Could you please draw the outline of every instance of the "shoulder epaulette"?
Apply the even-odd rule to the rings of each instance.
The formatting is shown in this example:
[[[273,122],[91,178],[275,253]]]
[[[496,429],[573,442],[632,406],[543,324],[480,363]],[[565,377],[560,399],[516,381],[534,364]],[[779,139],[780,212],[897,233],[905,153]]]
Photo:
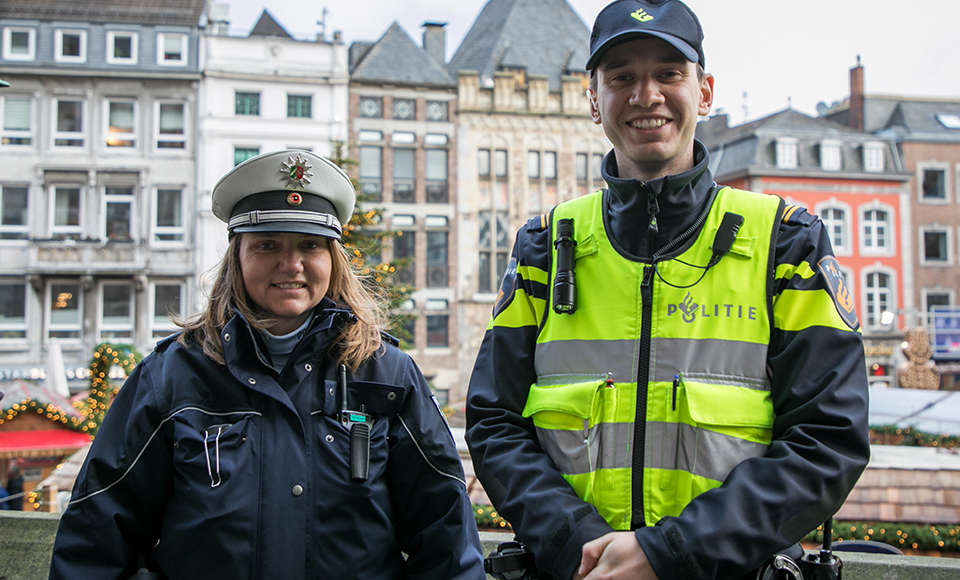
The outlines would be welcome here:
[[[782,221],[783,223],[805,225],[810,225],[815,221],[816,217],[812,215],[803,207],[792,204],[785,205]]]
[[[530,219],[527,223],[527,230],[533,232],[538,232],[546,230],[550,223],[549,213],[544,213],[536,217]]]
[[[387,332],[381,329],[380,331],[381,339],[385,342],[395,347],[399,347],[401,341]]]

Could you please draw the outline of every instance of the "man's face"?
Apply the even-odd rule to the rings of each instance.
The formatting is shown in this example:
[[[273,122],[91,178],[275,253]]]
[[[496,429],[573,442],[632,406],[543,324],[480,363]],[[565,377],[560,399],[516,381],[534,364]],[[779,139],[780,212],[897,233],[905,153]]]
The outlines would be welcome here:
[[[596,91],[590,98],[591,116],[596,124],[601,124],[615,151],[620,177],[648,180],[685,171],[693,166],[693,140],[698,116],[709,114],[713,95],[713,76],[705,75],[702,81],[698,79],[696,65],[686,60],[681,53],[666,42],[655,38],[640,38],[612,47],[605,52],[596,70]]]

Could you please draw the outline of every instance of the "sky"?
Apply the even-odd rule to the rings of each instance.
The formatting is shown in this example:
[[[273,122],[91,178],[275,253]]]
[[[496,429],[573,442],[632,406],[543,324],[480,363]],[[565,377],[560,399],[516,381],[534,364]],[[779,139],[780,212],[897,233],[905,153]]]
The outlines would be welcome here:
[[[818,104],[842,101],[849,93],[849,70],[861,61],[866,94],[960,99],[960,0],[808,0],[803,2],[780,0],[687,0],[687,4],[697,13],[705,32],[704,51],[708,71],[716,76],[713,112],[727,112],[731,124],[740,124],[790,107],[814,117]],[[421,43],[423,22],[446,22],[448,61],[488,0],[344,0],[326,2],[325,28],[320,25],[325,3],[296,0],[226,0],[230,7],[230,35],[247,35],[265,7],[297,39],[310,39],[325,29],[327,38],[341,30],[345,43],[377,40],[395,20],[417,44]],[[588,28],[608,0],[567,0]]]

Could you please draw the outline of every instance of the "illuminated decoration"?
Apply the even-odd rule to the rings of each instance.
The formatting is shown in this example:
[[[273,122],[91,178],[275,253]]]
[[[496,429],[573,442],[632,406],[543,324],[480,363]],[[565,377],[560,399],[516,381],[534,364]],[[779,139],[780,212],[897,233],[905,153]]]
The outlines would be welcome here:
[[[311,182],[310,178],[315,174],[311,170],[313,166],[304,158],[298,154],[294,157],[289,157],[281,165],[281,172],[285,173],[286,177],[294,187],[302,188]]]
[[[90,388],[88,398],[78,405],[78,409],[86,416],[79,427],[82,431],[95,434],[101,423],[111,400],[120,390],[122,383],[113,385],[110,380],[110,371],[114,365],[119,365],[128,377],[142,357],[133,346],[102,343],[95,350],[90,367]]]

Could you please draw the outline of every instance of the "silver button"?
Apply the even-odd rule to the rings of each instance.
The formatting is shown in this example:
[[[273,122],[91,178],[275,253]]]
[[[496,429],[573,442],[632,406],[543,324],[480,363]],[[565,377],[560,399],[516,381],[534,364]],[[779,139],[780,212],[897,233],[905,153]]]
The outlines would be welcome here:
[[[387,399],[390,401],[394,401],[395,400],[397,396],[395,392],[389,392],[387,395]]]
[[[228,342],[231,340],[231,335],[228,333],[224,335],[224,339],[227,343]]]
[[[298,485],[293,486],[292,491],[293,496],[298,497],[303,493],[303,488],[301,485],[297,484]]]
[[[312,371],[312,365],[308,363],[306,364],[305,365],[305,370],[309,372]]]
[[[256,384],[256,379],[251,377],[252,378],[248,378],[248,383],[252,385]]]
[[[325,437],[326,442],[331,443],[334,441],[334,436],[329,434]]]
[[[330,388],[328,392],[329,396],[334,396],[334,389],[332,388]]]

